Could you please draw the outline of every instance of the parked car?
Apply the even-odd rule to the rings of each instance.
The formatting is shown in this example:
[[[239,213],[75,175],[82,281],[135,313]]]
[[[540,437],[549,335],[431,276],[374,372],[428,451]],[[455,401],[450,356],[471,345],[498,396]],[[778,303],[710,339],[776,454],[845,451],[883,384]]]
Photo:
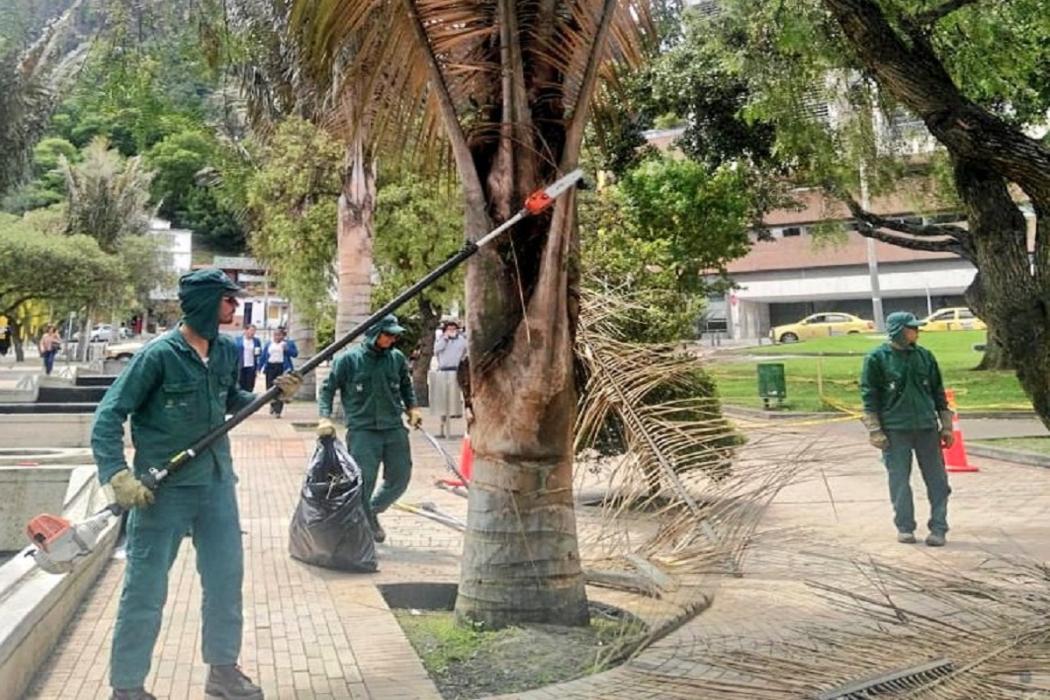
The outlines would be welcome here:
[[[109,344],[105,349],[104,359],[130,360],[135,353],[145,346],[147,341],[139,340],[114,343]]]
[[[811,315],[793,324],[777,326],[770,331],[770,336],[774,342],[785,343],[791,343],[807,339],[839,335],[849,335],[869,332],[874,330],[874,323],[850,314],[835,312],[825,312]]]
[[[965,307],[951,307],[938,310],[926,317],[922,328],[923,332],[938,331],[967,330],[987,330],[986,324],[980,319],[975,316],[971,310]]]
[[[110,324],[98,324],[91,329],[89,337],[89,342],[114,342],[120,339],[131,338],[131,332],[127,327],[123,326],[116,328]],[[80,336],[79,332],[73,334],[73,340],[79,340]]]

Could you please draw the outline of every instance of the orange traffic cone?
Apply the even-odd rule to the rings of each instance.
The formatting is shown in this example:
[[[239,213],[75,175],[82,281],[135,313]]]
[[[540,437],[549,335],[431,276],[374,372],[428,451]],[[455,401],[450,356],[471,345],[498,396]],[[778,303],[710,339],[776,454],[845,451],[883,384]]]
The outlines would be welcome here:
[[[460,472],[464,480],[469,484],[472,480],[473,451],[471,445],[469,433],[465,433],[461,444],[460,465]]]
[[[465,433],[461,445],[461,449],[458,468],[459,474],[463,478],[445,479],[439,479],[437,483],[451,488],[461,487],[468,488],[472,478],[473,451],[471,447],[469,435]],[[446,458],[451,465],[451,457],[446,454]]]
[[[942,450],[943,459],[946,466],[946,471],[955,473],[960,472],[976,472],[980,470],[975,466],[969,464],[956,406],[954,390],[949,389],[945,391],[949,406],[953,410],[952,427],[954,440],[950,448]]]

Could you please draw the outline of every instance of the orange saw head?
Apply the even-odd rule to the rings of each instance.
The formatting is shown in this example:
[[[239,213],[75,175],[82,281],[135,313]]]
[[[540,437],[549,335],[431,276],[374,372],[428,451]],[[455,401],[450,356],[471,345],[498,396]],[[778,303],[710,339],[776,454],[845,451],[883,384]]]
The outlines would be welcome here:
[[[42,569],[50,573],[58,574],[70,572],[77,561],[91,553],[102,533],[106,531],[111,519],[120,513],[107,509],[81,522],[74,524],[62,517],[46,514],[36,516],[27,525],[26,534],[36,548],[28,553]]]

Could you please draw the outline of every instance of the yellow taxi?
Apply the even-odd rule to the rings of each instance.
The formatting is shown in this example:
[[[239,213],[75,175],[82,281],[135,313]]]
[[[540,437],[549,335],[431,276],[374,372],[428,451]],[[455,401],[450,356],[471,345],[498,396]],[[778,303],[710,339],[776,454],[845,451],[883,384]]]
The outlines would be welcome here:
[[[924,332],[962,330],[987,330],[986,324],[974,315],[972,311],[965,307],[951,307],[937,310],[923,320],[924,324],[921,330]]]
[[[830,336],[866,333],[874,330],[874,322],[849,314],[838,312],[826,312],[811,315],[794,324],[783,325],[774,327],[769,333],[774,342],[785,343],[791,343],[803,340]]]

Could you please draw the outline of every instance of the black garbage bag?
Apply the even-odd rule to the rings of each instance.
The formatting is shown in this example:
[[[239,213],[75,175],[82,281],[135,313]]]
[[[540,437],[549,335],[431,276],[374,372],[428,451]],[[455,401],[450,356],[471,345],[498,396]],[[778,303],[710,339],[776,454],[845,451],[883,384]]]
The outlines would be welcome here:
[[[307,563],[340,570],[359,572],[374,572],[378,570],[373,535],[362,500],[362,482],[360,469],[342,442],[333,437],[319,439],[309,465],[302,489],[300,500],[292,519],[289,534],[289,549],[291,557]]]

